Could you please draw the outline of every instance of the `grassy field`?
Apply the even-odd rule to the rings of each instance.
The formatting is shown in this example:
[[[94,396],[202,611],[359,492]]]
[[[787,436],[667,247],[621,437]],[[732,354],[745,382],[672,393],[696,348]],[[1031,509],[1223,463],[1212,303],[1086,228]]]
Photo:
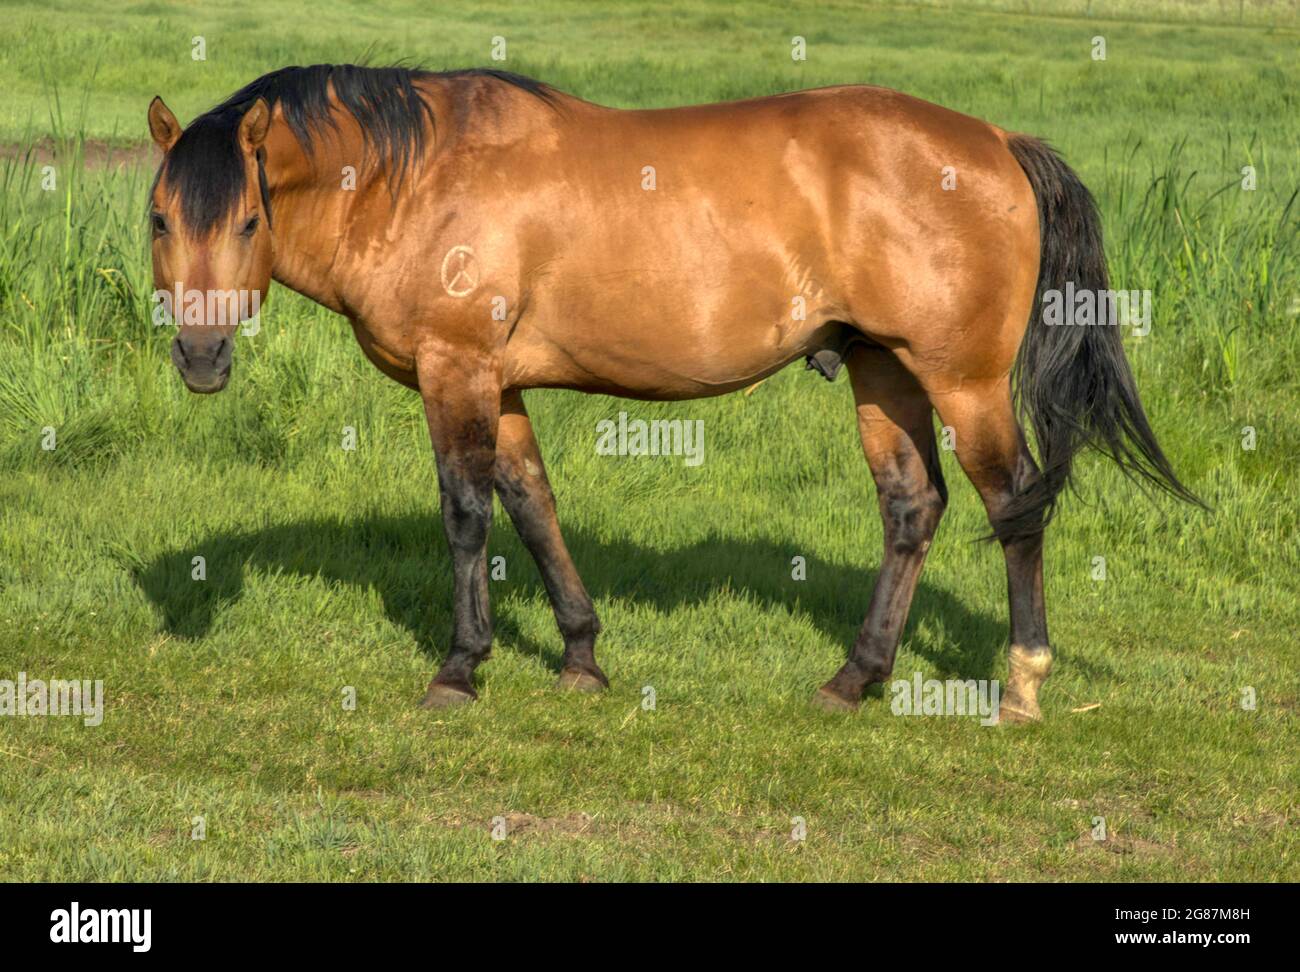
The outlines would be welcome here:
[[[597,10],[583,3],[479,4],[446,14],[425,3],[341,4],[229,4],[217,15],[159,1],[87,14],[80,2],[5,4],[0,21],[0,182],[0,677],[103,679],[107,703],[102,726],[70,718],[0,718],[0,875],[9,880],[552,879],[1297,880],[1300,876],[1298,729],[1300,385],[1300,75],[1295,4],[1220,3],[665,4]],[[841,663],[866,609],[882,534],[846,388],[791,368],[747,396],[662,406],[544,391],[528,395],[571,549],[606,626],[597,651],[614,688],[601,697],[558,696],[552,688],[561,645],[537,573],[499,508],[489,553],[506,558],[506,579],[492,582],[498,641],[475,707],[431,714],[413,707],[447,642],[451,583],[420,402],[365,363],[345,323],[293,294],[276,289],[222,396],[199,398],[185,392],[147,315],[147,167],[82,167],[87,142],[142,143],[148,97],[161,92],[184,121],[262,71],[294,62],[408,58],[436,68],[484,63],[493,34],[508,38],[508,66],[600,102],[629,106],[677,104],[856,80],[889,85],[1054,141],[1099,196],[1115,286],[1153,291],[1154,325],[1127,347],[1152,420],[1178,471],[1216,507],[1213,515],[1142,496],[1103,461],[1090,457],[1048,538],[1046,587],[1058,666],[1043,692],[1043,724],[998,730],[961,718],[897,718],[879,697],[848,718],[812,710],[807,698]],[[1002,678],[1007,612],[1001,552],[975,541],[986,529],[977,495],[945,453],[952,502],[926,566],[895,677]],[[619,413],[704,420],[705,462],[597,456],[595,423]],[[32,144],[51,139],[59,154],[52,191]],[[791,36],[808,38],[808,61],[790,60]],[[191,37],[206,37],[208,61],[191,60]],[[359,430],[356,450],[340,448],[343,426]],[[791,579],[792,557],[807,558],[807,580]],[[207,580],[191,580],[192,557],[205,557]],[[1256,167],[1257,189],[1240,188],[1244,165]],[[1106,61],[1090,57],[1096,35],[1107,38]]]

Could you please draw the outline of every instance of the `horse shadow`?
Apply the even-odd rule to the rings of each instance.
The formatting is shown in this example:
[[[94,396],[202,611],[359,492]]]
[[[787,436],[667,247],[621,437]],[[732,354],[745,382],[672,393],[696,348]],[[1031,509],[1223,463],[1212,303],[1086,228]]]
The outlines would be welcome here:
[[[445,655],[450,631],[451,578],[449,557],[439,521],[425,514],[397,516],[371,515],[353,519],[316,518],[258,529],[220,531],[131,568],[135,581],[160,612],[166,633],[191,640],[206,636],[219,614],[241,596],[247,570],[314,578],[376,591],[388,618],[411,634],[420,649],[436,663]],[[617,598],[650,605],[664,614],[680,607],[706,603],[720,588],[740,594],[767,609],[784,609],[803,616],[835,642],[851,647],[868,605],[876,571],[822,560],[774,540],[709,536],[670,550],[654,549],[570,527],[564,530],[568,546],[594,601]],[[913,638],[909,647],[927,659],[942,677],[991,679],[1006,645],[1006,620],[971,611],[950,593],[921,581],[904,635],[927,621],[948,635],[942,638]],[[509,585],[491,584],[496,646],[532,653],[558,672],[562,646],[558,631],[539,645],[518,626],[518,598],[546,597],[537,569],[508,522],[493,524],[488,557],[505,556]],[[807,581],[793,581],[791,563],[793,555],[805,556]],[[192,578],[195,556],[203,556],[206,578],[199,584]]]

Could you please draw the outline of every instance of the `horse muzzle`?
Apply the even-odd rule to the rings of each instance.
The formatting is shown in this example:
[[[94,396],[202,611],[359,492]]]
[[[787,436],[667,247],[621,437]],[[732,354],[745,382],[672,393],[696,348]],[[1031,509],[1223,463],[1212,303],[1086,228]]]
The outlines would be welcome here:
[[[233,342],[230,337],[222,337],[215,341],[196,342],[179,335],[172,341],[171,356],[182,377],[187,388],[192,392],[200,394],[209,394],[221,391],[228,382],[232,364]]]

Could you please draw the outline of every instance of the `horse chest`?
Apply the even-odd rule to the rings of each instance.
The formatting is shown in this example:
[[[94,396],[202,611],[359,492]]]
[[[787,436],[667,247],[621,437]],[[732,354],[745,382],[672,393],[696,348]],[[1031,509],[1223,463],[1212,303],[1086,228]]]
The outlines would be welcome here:
[[[387,376],[410,388],[418,388],[418,381],[413,358],[393,351],[377,341],[365,324],[355,319],[350,320],[355,336],[365,355],[375,367]]]

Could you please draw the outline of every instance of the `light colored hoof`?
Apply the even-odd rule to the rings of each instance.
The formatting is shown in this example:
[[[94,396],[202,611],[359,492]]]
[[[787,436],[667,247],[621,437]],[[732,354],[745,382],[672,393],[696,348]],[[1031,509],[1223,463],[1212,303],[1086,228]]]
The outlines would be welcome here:
[[[569,692],[594,693],[603,691],[607,687],[601,680],[586,672],[580,671],[566,670],[561,672],[557,681],[557,688],[562,691]]]
[[[444,709],[460,706],[475,701],[474,695],[448,685],[439,683],[432,683],[429,687],[420,707],[426,709]]]
[[[839,712],[855,712],[859,707],[859,703],[845,699],[822,686],[814,694],[810,703],[815,707],[826,711]]]
[[[1004,725],[1028,723],[1041,721],[1041,712],[1036,702],[1031,703],[1016,699],[1007,699],[1000,703],[998,715],[998,724]]]
[[[1009,654],[1009,671],[1005,694],[999,704],[998,724],[1017,724],[1041,721],[1042,716],[1038,701],[1039,690],[1050,673],[1053,660],[1050,650],[1042,649],[1031,651],[1021,645],[1012,645]]]

